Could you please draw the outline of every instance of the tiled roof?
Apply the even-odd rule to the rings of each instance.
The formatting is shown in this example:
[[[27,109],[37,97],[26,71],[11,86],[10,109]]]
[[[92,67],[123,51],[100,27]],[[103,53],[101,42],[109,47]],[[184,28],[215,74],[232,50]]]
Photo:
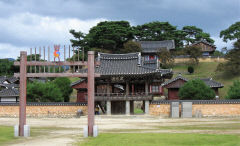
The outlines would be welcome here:
[[[19,96],[19,91],[17,89],[13,88],[7,88],[0,91],[0,97],[4,97],[15,96]]]
[[[171,83],[180,79],[186,81],[187,83],[188,79],[184,78],[183,76],[179,74],[178,76],[172,79],[165,81],[167,82],[162,83],[162,86],[165,86]]]
[[[2,83],[6,81],[11,82],[9,83],[14,83],[19,80],[18,78],[14,77],[12,77],[0,76],[0,83]]]
[[[205,84],[211,87],[212,88],[217,87],[215,88],[220,88],[224,87],[224,85],[220,83],[213,80],[211,79],[213,78],[203,78],[205,79],[200,79],[205,82]]]
[[[86,80],[87,79],[81,79],[79,80],[74,82],[70,85],[71,87],[76,85]]]
[[[144,53],[154,53],[159,52],[159,49],[164,48],[166,48],[168,50],[175,49],[175,45],[174,40],[166,40],[164,41],[139,41],[140,44],[143,50],[141,51]]]
[[[10,88],[14,87],[15,88],[19,88],[19,84],[13,84],[15,83],[11,84],[0,84],[0,86]]]
[[[220,83],[213,80],[211,79],[213,78],[204,78],[199,80],[205,81],[203,82],[208,86],[212,88],[220,88],[224,87],[224,85]],[[165,86],[169,84],[174,82],[175,81],[180,79],[186,81],[186,82],[189,80],[180,75],[178,75],[178,76],[163,83],[162,86]]]
[[[195,45],[199,43],[203,43],[213,47],[216,48],[216,46],[215,45],[204,40],[199,40],[201,41],[197,41],[192,44],[193,45]]]
[[[168,69],[160,69],[154,68],[147,66],[143,65],[141,59],[141,54],[139,53],[119,54],[113,54],[99,53],[98,55],[98,59],[96,60],[100,61],[100,65],[95,68],[95,72],[98,73],[100,73],[101,76],[118,75],[139,75],[150,74],[154,74],[159,73],[157,74],[163,75],[172,74],[172,70]],[[87,72],[87,69],[84,69],[79,72]]]

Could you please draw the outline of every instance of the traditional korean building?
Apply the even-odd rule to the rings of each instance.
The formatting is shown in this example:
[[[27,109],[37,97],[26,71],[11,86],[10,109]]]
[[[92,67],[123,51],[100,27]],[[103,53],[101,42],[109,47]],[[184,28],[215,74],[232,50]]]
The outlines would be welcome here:
[[[168,91],[168,95],[167,99],[170,100],[179,100],[179,98],[178,93],[180,88],[187,82],[188,82],[188,79],[183,77],[182,75],[178,75],[178,76],[163,83],[162,86],[162,87],[167,89]],[[216,95],[219,95],[218,90],[219,88],[223,88],[224,86],[224,85],[220,83],[213,80],[211,79],[213,78],[205,78],[201,79],[203,82],[213,90],[214,90]]]
[[[19,79],[14,77],[10,77],[2,76],[0,78],[0,102],[10,103],[15,102],[19,102]]]
[[[199,40],[201,41],[198,41],[192,44],[191,46],[195,46],[201,48],[202,54],[204,56],[209,56],[213,55],[214,51],[215,53],[216,47],[215,45],[208,42],[204,40]]]
[[[168,69],[160,69],[157,64],[158,64],[158,60],[146,61],[144,59],[140,53],[114,54],[98,53],[97,59],[101,64],[95,68],[95,72],[100,74],[102,76],[95,79],[95,101],[98,102],[105,103],[107,114],[128,114],[133,113],[133,101],[144,101],[145,112],[148,113],[149,101],[153,100],[153,94],[159,95],[162,94],[161,89],[161,85],[167,77],[169,80],[172,76],[172,70]],[[77,101],[80,102],[86,101],[87,85],[87,79],[80,79],[80,80],[72,84],[73,88],[77,89],[78,93],[77,97]],[[87,68],[79,71],[87,73]]]
[[[144,61],[155,60],[155,59],[157,60],[159,59],[157,53],[158,53],[162,50],[161,49],[165,48],[170,51],[176,50],[175,49],[175,44],[174,40],[166,40],[164,41],[139,41],[140,44],[142,49],[142,55],[144,59]]]

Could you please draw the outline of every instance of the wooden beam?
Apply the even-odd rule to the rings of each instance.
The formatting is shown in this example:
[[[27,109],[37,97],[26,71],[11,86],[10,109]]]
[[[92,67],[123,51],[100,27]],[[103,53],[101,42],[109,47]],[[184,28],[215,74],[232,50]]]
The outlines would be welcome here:
[[[88,77],[87,73],[27,73],[27,77]],[[20,77],[20,74],[18,73],[14,73],[14,77]],[[96,77],[100,77],[100,74],[96,73],[93,75]]]
[[[27,64],[27,66],[86,66],[87,64],[86,60],[85,62],[79,61],[72,62],[66,61],[55,62],[51,62],[35,61],[31,61],[33,62],[28,61]],[[14,62],[15,67],[16,66],[20,66],[20,62]],[[95,65],[99,65],[100,64],[99,62],[95,62]]]

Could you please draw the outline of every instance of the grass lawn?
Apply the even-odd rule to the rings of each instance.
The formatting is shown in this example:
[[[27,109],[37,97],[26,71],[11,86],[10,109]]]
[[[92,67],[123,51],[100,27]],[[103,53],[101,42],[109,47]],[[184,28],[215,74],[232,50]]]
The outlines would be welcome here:
[[[15,139],[16,139],[14,136],[14,131],[13,127],[7,126],[0,126],[0,145],[4,145],[3,144]]]
[[[144,113],[142,109],[136,108],[134,108],[134,114],[143,114]]]
[[[192,146],[196,145],[215,146],[235,146],[240,145],[240,136],[236,135],[228,135],[206,134],[191,134],[175,133],[171,134],[165,133],[123,133],[117,134],[107,133],[103,133],[105,134],[101,134],[96,138],[88,138],[85,142],[79,143],[79,145],[84,146],[138,146],[155,146],[159,145],[164,146]]]
[[[240,76],[234,76],[224,75],[220,73],[215,72],[217,67],[219,63],[217,62],[200,62],[199,65],[195,66],[194,67],[194,72],[193,74],[189,74],[187,71],[187,69],[188,65],[180,63],[175,65],[173,68],[173,72],[175,73],[173,77],[175,77],[178,75],[177,73],[180,73],[185,77],[189,79],[198,78],[212,78],[215,80],[224,84],[224,88],[220,88],[219,91],[219,97],[223,99],[227,94],[227,92],[229,88],[233,83],[234,80],[240,80]]]

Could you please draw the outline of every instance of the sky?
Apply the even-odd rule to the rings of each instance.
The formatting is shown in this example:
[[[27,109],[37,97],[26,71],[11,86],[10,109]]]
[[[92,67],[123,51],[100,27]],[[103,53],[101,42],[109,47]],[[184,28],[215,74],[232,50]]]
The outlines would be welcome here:
[[[20,55],[20,51],[29,51],[29,48],[44,46],[53,46],[53,44],[70,45],[70,39],[74,37],[68,32],[71,28],[88,34],[89,29],[102,21],[110,21],[125,20],[129,21],[131,25],[139,25],[153,21],[159,21],[166,22],[166,21],[180,29],[184,26],[189,25],[194,25],[200,28],[205,32],[210,33],[211,37],[215,40],[215,44],[220,51],[222,47],[227,47],[231,48],[232,42],[224,43],[219,36],[220,31],[225,29],[236,22],[240,20],[240,0],[119,0],[39,0],[0,0],[0,58],[15,58]]]

